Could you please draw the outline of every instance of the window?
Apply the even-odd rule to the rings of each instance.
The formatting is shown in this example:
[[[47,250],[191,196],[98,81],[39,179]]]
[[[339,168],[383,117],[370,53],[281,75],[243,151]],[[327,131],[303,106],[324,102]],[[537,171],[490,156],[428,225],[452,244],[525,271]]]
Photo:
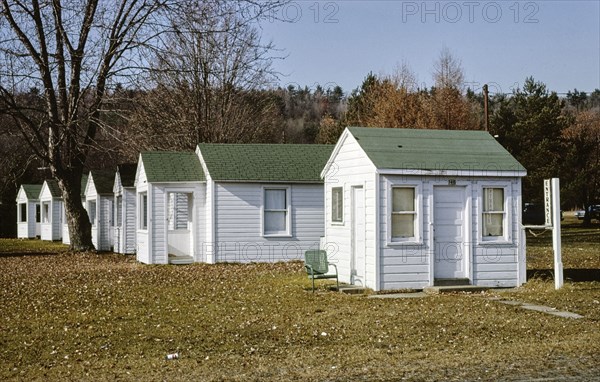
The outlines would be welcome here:
[[[189,218],[191,218],[190,212],[189,214],[191,194],[183,193],[173,192],[168,194],[168,230],[187,230]]]
[[[483,238],[504,236],[504,218],[505,214],[504,203],[504,188],[483,188]]]
[[[116,197],[115,209],[116,219],[116,226],[121,228],[122,224],[122,196],[120,195]]]
[[[414,187],[393,187],[392,192],[391,233],[391,241],[405,241],[408,239],[415,238],[417,215],[415,197],[416,192]]]
[[[19,204],[19,221],[22,222],[26,222],[27,220],[27,207],[26,203],[23,203]]]
[[[41,221],[41,208],[39,204],[37,204],[35,205],[36,209],[36,223],[40,223]]]
[[[49,217],[50,213],[49,208],[50,208],[50,204],[49,202],[46,202],[42,203],[42,222],[45,223],[49,223],[50,221]]]
[[[332,211],[332,222],[343,222],[343,187],[335,187],[331,189]]]
[[[88,207],[87,209],[90,222],[92,226],[96,226],[96,201],[94,200],[88,202]]]
[[[286,188],[270,189],[264,189],[264,203],[263,230],[265,236],[289,235],[289,218],[288,189]]]
[[[139,194],[140,217],[139,224],[139,228],[143,230],[147,230],[148,226],[148,201],[147,192],[144,192]]]

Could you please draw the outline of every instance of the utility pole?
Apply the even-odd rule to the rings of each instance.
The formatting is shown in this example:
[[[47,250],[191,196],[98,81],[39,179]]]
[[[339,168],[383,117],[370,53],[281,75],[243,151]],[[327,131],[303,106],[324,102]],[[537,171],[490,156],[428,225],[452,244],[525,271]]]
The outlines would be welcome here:
[[[485,127],[485,131],[489,131],[489,118],[488,99],[489,94],[488,89],[488,85],[484,83],[483,87],[484,101],[484,109]]]

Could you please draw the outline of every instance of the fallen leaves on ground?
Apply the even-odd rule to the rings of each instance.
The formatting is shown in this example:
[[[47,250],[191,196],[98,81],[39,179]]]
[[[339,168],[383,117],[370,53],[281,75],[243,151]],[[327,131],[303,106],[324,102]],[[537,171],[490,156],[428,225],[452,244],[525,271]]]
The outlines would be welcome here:
[[[3,311],[0,326],[0,379],[31,380],[63,379],[180,380],[234,381],[269,380],[482,380],[542,378],[549,376],[585,378],[598,375],[600,362],[600,321],[593,301],[600,300],[599,283],[571,283],[559,296],[541,280],[513,292],[509,297],[565,302],[564,307],[588,316],[581,320],[571,320],[523,310],[484,299],[480,294],[432,296],[416,299],[375,299],[329,292],[322,281],[316,294],[312,293],[301,263],[152,266],[137,264],[131,256],[89,253],[75,254],[53,246],[36,249],[45,255],[33,255],[27,248],[33,244],[21,243],[25,250],[9,239],[0,242],[0,305]],[[166,360],[165,355],[178,352],[180,359]]]

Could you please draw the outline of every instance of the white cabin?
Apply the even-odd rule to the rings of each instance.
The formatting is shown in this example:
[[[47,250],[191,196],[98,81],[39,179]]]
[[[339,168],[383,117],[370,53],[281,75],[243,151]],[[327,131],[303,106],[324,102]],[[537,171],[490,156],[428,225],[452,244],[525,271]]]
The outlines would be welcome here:
[[[91,230],[92,242],[97,251],[112,251],[113,247],[113,223],[114,219],[113,214],[114,213],[113,206],[114,195],[113,191],[114,175],[114,171],[106,170],[92,170],[88,177],[84,193],[85,197],[85,205],[91,225]]]
[[[325,182],[325,235],[323,249],[327,249],[331,262],[337,263],[341,281],[370,288],[374,290],[419,289],[424,287],[449,283],[504,287],[518,286],[525,282],[525,251],[520,222],[521,200],[521,179],[527,172],[488,132],[368,128],[350,127],[343,132],[321,175]]]
[[[63,244],[70,245],[70,239],[68,223],[66,216],[66,206],[63,210],[63,216],[62,221],[63,219],[62,234],[62,240]],[[81,180],[81,198],[83,207],[85,208],[85,189],[87,182],[88,175],[83,173]]]
[[[209,263],[224,262],[270,262],[298,260],[303,258],[304,251],[319,248],[320,238],[324,235],[323,214],[323,183],[319,175],[333,149],[332,145],[267,144],[199,144],[197,150],[206,179],[206,198],[204,214],[204,251],[196,260]]]
[[[39,197],[42,185],[26,184],[22,184],[18,191],[16,200],[17,204],[17,238],[34,238],[41,235],[41,212],[40,208]]]
[[[138,261],[151,264],[178,264],[196,262],[272,262],[302,259],[305,250],[319,248],[320,239],[324,233],[323,220],[323,184],[319,174],[333,150],[333,145],[217,144],[200,144],[195,153],[153,152],[141,153],[136,174],[137,213],[136,254]]]
[[[55,180],[46,180],[43,184],[41,189],[39,198],[41,213],[41,239],[43,240],[52,241],[61,240],[62,236],[62,226],[63,208],[62,195],[57,183]]]
[[[137,164],[122,164],[117,167],[113,186],[114,200],[114,214],[115,218],[114,227],[114,251],[123,254],[132,254],[136,252],[136,200],[135,179]]]

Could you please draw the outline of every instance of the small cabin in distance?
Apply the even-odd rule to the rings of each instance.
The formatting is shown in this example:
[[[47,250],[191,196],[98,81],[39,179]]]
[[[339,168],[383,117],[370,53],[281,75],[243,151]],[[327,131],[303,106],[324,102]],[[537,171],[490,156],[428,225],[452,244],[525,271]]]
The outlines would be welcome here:
[[[98,251],[111,251],[113,247],[113,226],[114,216],[113,205],[114,195],[113,191],[114,175],[114,171],[108,170],[92,170],[89,174],[85,190],[85,198],[86,208],[91,225],[92,242]]]
[[[115,219],[114,224],[114,251],[123,254],[133,254],[136,250],[136,203],[135,178],[137,164],[121,164],[117,166],[117,172],[116,172],[113,186]]]
[[[41,235],[41,213],[39,200],[39,196],[41,191],[42,185],[34,184],[22,184],[19,189],[16,200],[17,204],[17,238],[34,238]]]
[[[45,181],[42,186],[39,197],[41,212],[41,240],[54,241],[61,240],[62,236],[62,229],[63,207],[62,195],[57,182],[52,179]]]

